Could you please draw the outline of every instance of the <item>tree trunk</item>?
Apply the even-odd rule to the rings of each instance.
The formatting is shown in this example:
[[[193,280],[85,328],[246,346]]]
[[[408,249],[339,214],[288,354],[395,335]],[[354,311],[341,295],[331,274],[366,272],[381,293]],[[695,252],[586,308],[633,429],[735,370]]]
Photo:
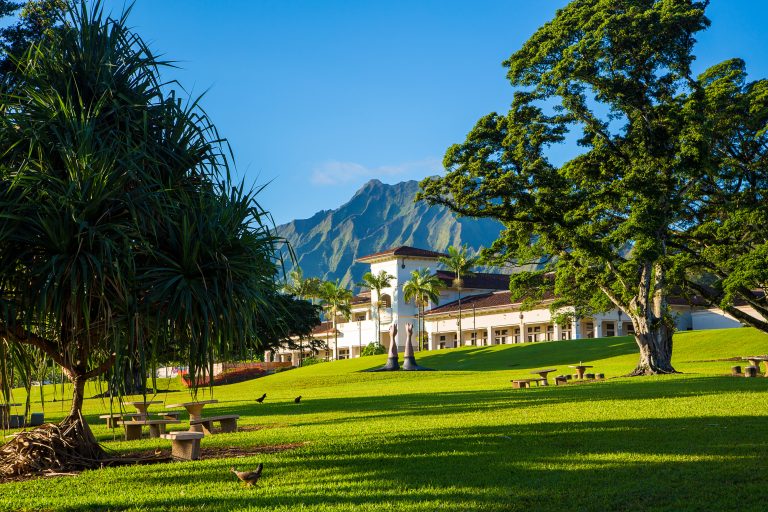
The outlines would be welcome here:
[[[673,367],[671,362],[673,343],[672,338],[674,330],[665,324],[661,323],[658,327],[654,328],[636,330],[634,337],[640,352],[640,357],[637,366],[629,375],[634,376],[645,375],[678,373]]]

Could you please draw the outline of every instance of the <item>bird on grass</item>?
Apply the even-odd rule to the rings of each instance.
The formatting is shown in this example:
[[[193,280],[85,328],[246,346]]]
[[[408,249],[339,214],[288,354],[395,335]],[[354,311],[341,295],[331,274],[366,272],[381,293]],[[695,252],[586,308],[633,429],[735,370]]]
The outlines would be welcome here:
[[[256,399],[256,402],[260,403],[264,403],[263,402],[267,395],[265,392],[260,398]]]
[[[251,486],[257,483],[261,476],[263,468],[263,463],[259,463],[255,471],[237,471],[235,467],[231,467],[230,471],[235,474],[238,478],[240,480],[249,486]]]
[[[298,404],[300,403],[302,397],[301,395],[297,397],[294,400],[295,403]]]

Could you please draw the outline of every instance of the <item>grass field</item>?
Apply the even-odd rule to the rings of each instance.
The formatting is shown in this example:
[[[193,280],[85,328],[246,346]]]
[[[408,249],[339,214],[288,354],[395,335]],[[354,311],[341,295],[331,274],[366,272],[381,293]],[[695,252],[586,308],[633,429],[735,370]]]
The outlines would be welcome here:
[[[439,372],[361,373],[383,363],[386,356],[375,356],[296,369],[252,381],[216,388],[214,396],[221,401],[206,412],[239,414],[246,431],[205,437],[202,447],[249,447],[304,443],[296,449],[247,457],[103,469],[73,477],[47,478],[0,485],[0,510],[314,510],[478,511],[483,510],[759,510],[764,506],[768,467],[768,379],[730,378],[731,362],[714,360],[768,352],[768,336],[747,328],[718,331],[687,332],[676,335],[674,363],[681,375],[637,378],[617,377],[633,369],[637,356],[633,340],[622,338],[456,349],[417,354],[418,362]],[[568,373],[567,364],[589,363],[609,378],[604,382],[512,391],[509,379],[527,376],[532,368],[554,367]],[[109,407],[100,399],[86,400],[85,411],[97,437],[110,449],[122,452],[168,448],[168,441],[149,439],[125,443],[96,418]],[[252,468],[264,461],[264,476],[257,487],[244,489],[228,470],[233,463],[240,469]],[[46,403],[46,418],[57,419],[66,413],[63,403]],[[157,395],[168,404],[188,398],[186,390]],[[264,405],[253,401],[265,391],[268,395]],[[296,395],[304,396],[301,405],[292,403]]]

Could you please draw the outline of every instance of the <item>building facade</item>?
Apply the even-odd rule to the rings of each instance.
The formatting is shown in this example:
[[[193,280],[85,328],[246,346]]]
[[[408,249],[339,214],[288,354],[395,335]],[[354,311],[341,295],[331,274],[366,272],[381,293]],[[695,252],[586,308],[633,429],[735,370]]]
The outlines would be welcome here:
[[[523,310],[521,302],[512,302],[509,290],[509,275],[478,273],[464,278],[461,290],[455,288],[452,273],[438,268],[438,259],[445,254],[413,247],[403,246],[359,258],[357,262],[368,263],[373,274],[385,271],[392,276],[391,286],[382,290],[380,297],[373,291],[364,291],[352,299],[350,318],[337,317],[335,332],[331,321],[325,321],[313,331],[313,338],[324,341],[328,348],[316,354],[294,350],[280,350],[271,355],[274,360],[298,364],[301,358],[313,355],[331,360],[336,342],[340,359],[359,357],[367,344],[379,340],[376,326],[380,324],[380,337],[382,345],[389,347],[389,327],[396,323],[399,333],[405,333],[405,323],[414,324],[414,341],[422,339],[424,349],[434,350],[464,346],[482,346],[618,336],[633,333],[633,323],[617,309],[588,317],[572,319],[563,324],[557,322],[550,308],[552,298],[545,298],[537,308]],[[739,327],[743,324],[719,309],[692,306],[681,300],[670,299],[670,304],[678,330],[690,330]],[[427,305],[424,317],[424,333],[418,333],[418,311],[415,303],[404,301],[403,284],[411,278],[412,271],[428,267],[443,283],[438,303]],[[565,308],[557,313],[573,312]],[[404,341],[404,335],[398,341]]]

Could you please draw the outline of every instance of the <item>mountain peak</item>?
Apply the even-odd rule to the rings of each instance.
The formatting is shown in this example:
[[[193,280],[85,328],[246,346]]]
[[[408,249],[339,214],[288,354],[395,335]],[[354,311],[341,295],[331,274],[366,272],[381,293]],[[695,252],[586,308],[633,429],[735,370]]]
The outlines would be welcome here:
[[[364,263],[356,263],[357,258],[401,246],[421,247],[430,251],[445,252],[448,246],[466,244],[473,250],[489,246],[498,236],[501,230],[500,223],[486,219],[458,218],[443,206],[429,206],[423,202],[413,202],[419,189],[417,181],[412,180],[389,185],[375,178],[365,183],[348,202],[336,209],[319,212],[308,219],[296,220],[277,227],[278,234],[286,238],[293,248],[305,276],[333,280],[340,279],[343,285],[348,286],[361,280],[362,276],[370,267]]]

